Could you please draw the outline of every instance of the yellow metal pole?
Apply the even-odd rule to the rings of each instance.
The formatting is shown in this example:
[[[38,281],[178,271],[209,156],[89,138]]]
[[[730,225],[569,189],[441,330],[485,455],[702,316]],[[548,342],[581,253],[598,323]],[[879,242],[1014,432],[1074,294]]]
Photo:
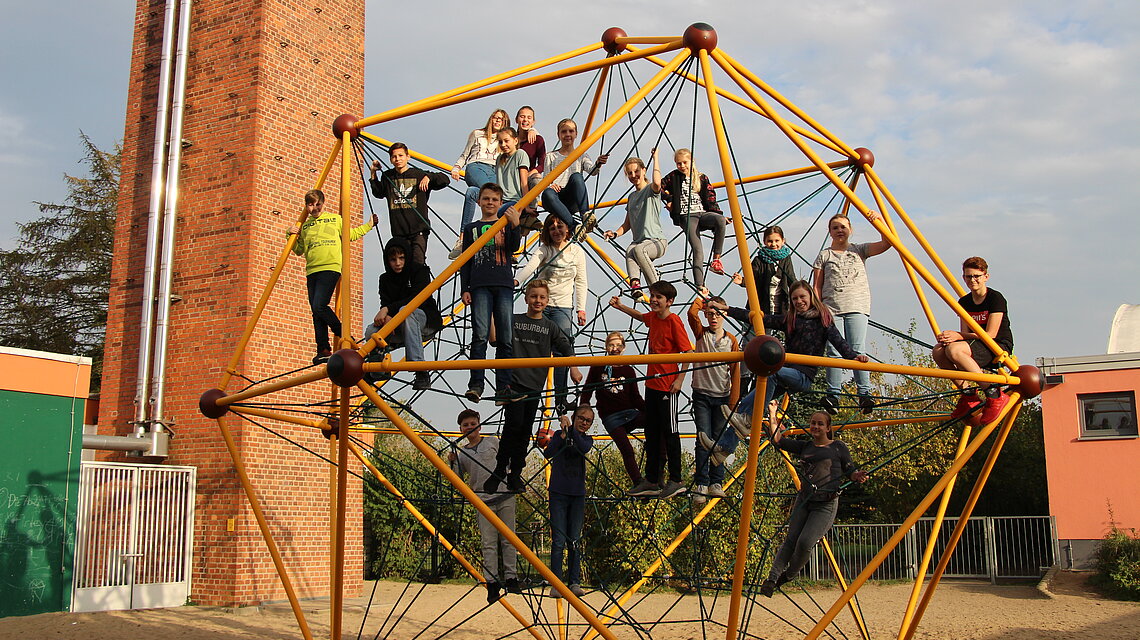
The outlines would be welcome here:
[[[275,411],[252,407],[237,406],[230,409],[235,413],[260,417],[297,425],[318,428],[322,429],[327,427],[327,422],[323,420],[319,420],[295,416]]]
[[[483,583],[484,579],[480,571],[464,557],[451,541],[438,531],[430,521],[391,483],[356,445],[350,442],[349,449],[361,463],[381,484],[412,516],[431,536],[438,540],[444,548],[476,582]],[[508,612],[513,618],[537,640],[545,640],[535,629],[533,624],[529,622],[507,601],[507,597],[501,597],[498,601]]]
[[[372,386],[362,382],[357,387],[366,394],[372,402],[401,432],[411,443],[463,496],[478,512],[484,516],[509,543],[517,549],[519,554],[535,568],[537,572],[553,586],[595,630],[608,640],[617,640],[611,631],[602,624],[585,603],[569,590],[566,586],[541,560],[478,496],[436,453],[375,391]]]
[[[764,401],[768,378],[758,376],[755,391],[751,430],[747,453],[744,490],[741,502],[730,603],[726,626],[726,640],[735,640],[740,619],[740,605],[750,537],[756,479],[763,419],[767,407]],[[753,309],[759,309],[757,304]]]
[[[606,67],[601,70],[599,77],[598,82],[592,101],[585,125],[582,130],[581,135],[584,137],[589,135],[600,102],[601,96],[606,85],[610,68]]]
[[[912,638],[950,560],[952,553],[965,530],[968,521],[1013,426],[1022,405],[1021,398],[1016,394],[1011,394],[1010,402],[1013,407],[1007,407],[1002,413],[1008,412],[1003,427],[991,449],[959,517],[958,522],[948,541],[939,563],[926,589],[907,630],[905,638]],[[994,422],[1001,422],[1001,418]]]
[[[444,98],[429,103],[419,102],[388,110],[379,114],[362,119],[356,123],[358,129],[388,121],[511,91],[619,64],[657,54],[679,49],[683,46],[682,41],[678,39],[669,43],[648,49],[636,54],[625,54],[594,61],[528,78]]]
[[[843,574],[830,543],[825,536],[821,541],[826,557],[839,584],[840,588],[844,590],[848,588],[848,583]],[[861,636],[866,640],[870,640],[870,635],[860,608],[856,600],[852,599],[847,605],[856,625],[858,626]]]
[[[235,373],[240,360],[273,290],[285,266],[299,236],[291,236],[286,243],[253,311],[248,320],[233,354],[218,383],[217,388],[224,390]],[[321,188],[332,168],[334,162],[340,150],[341,141],[337,140],[317,181],[315,188]],[[306,216],[303,210],[296,224],[302,224]]]
[[[914,611],[920,595],[926,572],[933,554],[941,527],[944,521],[945,514],[957,479],[955,475],[947,485],[940,501],[934,521],[932,525],[924,552],[916,571],[916,576],[897,638],[901,640],[904,636],[914,615]],[[968,423],[964,423],[958,446],[954,458],[961,456],[969,440],[972,428]]]
[[[303,637],[306,640],[314,640],[290,579],[285,568],[281,555],[263,512],[260,502],[250,481],[242,458],[239,453],[231,432],[226,423],[225,417],[217,418],[217,423],[239,479],[273,562]]]
[[[804,639],[813,640],[823,632],[839,612],[901,541],[922,515],[942,492],[950,481],[976,452],[1009,412],[1010,406],[1005,406],[997,419],[985,426],[967,447],[962,456],[956,459],[886,543],[851,584],[821,618]],[[1016,404],[1020,402],[1020,393],[1014,392],[1011,396],[1011,403]]]

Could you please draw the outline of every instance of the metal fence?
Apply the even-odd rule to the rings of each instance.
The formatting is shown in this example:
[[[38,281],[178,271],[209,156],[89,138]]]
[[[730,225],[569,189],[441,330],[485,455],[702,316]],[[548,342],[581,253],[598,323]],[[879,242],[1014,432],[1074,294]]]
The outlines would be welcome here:
[[[1007,517],[976,517],[969,520],[946,569],[945,576],[956,578],[987,578],[994,582],[1000,579],[1037,579],[1054,563],[1059,552],[1054,520],[1051,516],[1011,516]],[[834,526],[827,537],[845,577],[850,578],[861,572],[898,529],[899,524],[852,524]],[[921,518],[872,575],[871,580],[915,579],[919,563],[933,529],[934,518]],[[812,579],[829,579],[834,577],[821,545],[817,545],[803,574]],[[939,530],[933,556],[927,571],[928,578],[939,560],[958,521],[957,517],[947,517]]]

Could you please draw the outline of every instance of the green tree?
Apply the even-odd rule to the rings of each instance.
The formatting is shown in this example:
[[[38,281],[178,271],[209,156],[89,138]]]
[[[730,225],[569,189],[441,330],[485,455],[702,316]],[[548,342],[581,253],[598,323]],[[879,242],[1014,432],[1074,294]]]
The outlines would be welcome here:
[[[18,224],[20,234],[17,246],[10,250],[0,250],[0,334],[7,346],[92,357],[93,363],[93,385],[97,387],[101,371],[119,182],[121,149],[117,144],[112,151],[99,150],[82,131],[80,137],[87,173],[81,177],[64,174],[69,192],[63,204],[35,202],[43,216],[30,222]]]

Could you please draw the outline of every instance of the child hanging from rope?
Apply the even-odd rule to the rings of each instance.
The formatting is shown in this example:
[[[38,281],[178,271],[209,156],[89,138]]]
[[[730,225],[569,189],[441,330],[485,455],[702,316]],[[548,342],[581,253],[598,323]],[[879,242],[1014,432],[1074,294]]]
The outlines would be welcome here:
[[[761,309],[765,315],[784,314],[788,311],[790,287],[797,281],[791,259],[791,247],[785,245],[784,233],[780,226],[774,225],[763,230],[763,246],[759,247],[751,264]],[[733,277],[733,282],[743,287],[744,279],[739,271]]]
[[[342,327],[338,317],[329,305],[341,275],[342,247],[341,243],[342,217],[334,211],[324,212],[325,196],[321,190],[313,189],[305,194],[305,209],[307,217],[300,227],[293,225],[287,232],[287,236],[299,235],[292,249],[295,254],[306,256],[306,280],[308,300],[312,314],[317,355],[313,358],[313,365],[326,361],[332,353],[329,337],[329,329],[339,341]],[[350,231],[350,240],[355,241],[367,234],[379,220],[375,212],[368,221]]]
[[[852,460],[847,446],[841,441],[833,439],[830,414],[818,410],[809,417],[808,432],[812,440],[783,438],[783,427],[767,428],[769,437],[774,446],[795,456],[801,463],[798,473],[801,485],[788,520],[786,536],[773,561],[768,578],[761,585],[760,594],[771,598],[775,589],[794,578],[807,563],[812,549],[832,526],[837,512],[842,481],[845,476],[857,483],[865,483],[869,474],[858,469]]]
[[[586,592],[581,588],[581,536],[584,519],[586,488],[586,456],[593,446],[593,440],[587,433],[594,420],[594,410],[588,405],[582,405],[575,410],[571,419],[565,416],[560,417],[561,429],[552,436],[549,443],[543,450],[544,457],[550,461],[549,504],[551,534],[551,569],[558,578],[564,582],[575,596],[584,597]],[[549,593],[551,597],[560,598],[561,594],[552,585]],[[563,569],[563,552],[567,552],[567,571],[564,578]]]
[[[620,452],[625,469],[634,487],[642,484],[643,479],[628,435],[638,429],[645,429],[645,403],[638,389],[637,374],[631,365],[591,365],[579,399],[579,405],[589,405],[591,394],[597,393],[597,410],[601,418],[603,426]],[[608,356],[621,356],[627,344],[621,331],[611,331],[606,338],[605,349]]]
[[[660,220],[662,206],[661,189],[661,178],[657,148],[651,150],[652,180],[646,178],[646,165],[640,158],[632,157],[627,159],[624,166],[625,175],[634,188],[627,201],[627,215],[622,225],[617,230],[605,231],[605,240],[612,240],[632,230],[633,240],[626,253],[627,272],[632,296],[636,298],[642,296],[640,275],[643,271],[648,285],[658,281],[658,275],[652,261],[665,255],[668,245]]]
[[[821,356],[826,344],[831,344],[846,358],[866,363],[868,358],[853,351],[837,330],[827,307],[819,300],[811,284],[801,280],[791,286],[791,312],[785,315],[764,316],[764,326],[769,329],[781,329],[785,331],[785,347],[786,353]],[[710,452],[710,464],[721,464],[737,447],[739,440],[747,438],[750,434],[755,394],[754,388],[740,401],[734,414],[728,406],[721,407],[733,428],[725,428],[717,441],[698,432],[698,444]],[[776,398],[783,393],[795,393],[809,390],[817,372],[817,367],[807,365],[787,363],[768,378],[765,400],[769,411],[769,423],[776,423]],[[732,317],[747,321],[747,311],[710,300],[709,306],[725,311]]]
[[[721,258],[727,221],[716,201],[715,193],[707,176],[697,169],[689,149],[683,148],[676,151],[674,157],[677,169],[666,175],[662,182],[663,199],[673,221],[678,226],[684,228],[691,252],[691,263],[694,285],[699,289],[705,285],[704,256],[700,235],[701,230],[713,231],[712,257],[707,267],[716,274],[724,274]]]
[[[579,240],[596,226],[596,219],[589,209],[588,191],[584,179],[595,176],[608,159],[608,153],[600,156],[595,164],[587,154],[583,154],[563,172],[556,177],[551,185],[542,194],[542,202],[544,207],[561,218],[573,234],[575,239]],[[577,125],[573,120],[567,118],[558,122],[558,137],[561,143],[559,148],[546,154],[545,164],[548,170],[552,170],[567,158],[574,149],[577,132]],[[573,213],[579,214],[583,223],[582,228],[573,218]]]

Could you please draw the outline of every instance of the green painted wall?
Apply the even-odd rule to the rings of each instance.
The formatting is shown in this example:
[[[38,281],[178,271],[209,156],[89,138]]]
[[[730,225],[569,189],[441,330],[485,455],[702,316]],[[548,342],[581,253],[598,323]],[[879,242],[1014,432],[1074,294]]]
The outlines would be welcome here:
[[[0,617],[69,610],[70,603],[84,400],[0,390]]]

